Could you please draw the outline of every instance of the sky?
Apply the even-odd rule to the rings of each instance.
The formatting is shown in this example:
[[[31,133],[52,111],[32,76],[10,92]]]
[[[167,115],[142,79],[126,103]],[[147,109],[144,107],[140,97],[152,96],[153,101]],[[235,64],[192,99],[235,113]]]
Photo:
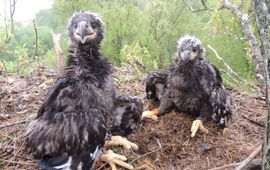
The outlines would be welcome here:
[[[15,13],[14,16],[14,21],[21,22],[25,24],[30,23],[34,18],[35,14],[39,11],[43,9],[47,9],[52,7],[53,1],[54,0],[17,0]],[[4,7],[5,1],[6,1],[7,5],[7,14],[9,14],[9,10],[8,12],[9,6],[9,0],[1,0],[0,1],[0,16],[1,20],[0,21],[0,25],[4,24],[3,23],[4,11]]]

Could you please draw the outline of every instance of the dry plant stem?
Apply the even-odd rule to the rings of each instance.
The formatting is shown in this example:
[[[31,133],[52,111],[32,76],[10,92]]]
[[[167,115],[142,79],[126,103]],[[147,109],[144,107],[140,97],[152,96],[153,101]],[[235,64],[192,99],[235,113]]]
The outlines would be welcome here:
[[[242,115],[243,118],[256,125],[261,127],[265,128],[265,124],[262,124],[256,121],[249,118],[248,116]]]
[[[10,161],[14,161],[12,160],[20,153],[24,146],[24,142],[17,151],[17,152],[14,153],[14,155],[10,160]],[[6,168],[8,168],[11,162],[9,162],[6,166]],[[14,151],[15,151],[15,150],[14,149]]]
[[[35,49],[33,58],[35,61],[36,57],[38,57],[37,60],[38,58],[38,63],[39,63],[38,48],[38,34],[36,25],[35,20],[33,20],[33,24],[35,35]]]
[[[13,123],[6,125],[0,126],[0,129],[12,126],[25,123],[27,123],[31,120],[25,120],[21,121]]]
[[[227,168],[238,166],[234,169],[237,170],[241,170],[249,164],[262,150],[262,144],[260,144],[246,159],[241,162],[237,163],[227,164],[229,165],[224,165],[224,166],[211,169],[209,170],[225,170]]]
[[[221,167],[213,168],[209,170],[225,170],[225,169],[238,166],[240,163],[234,163],[226,165],[225,165]]]
[[[14,164],[28,165],[31,166],[36,166],[36,163],[20,162],[13,161],[9,160],[6,160],[2,159],[1,161]]]
[[[152,154],[161,150],[161,148],[154,150],[144,154],[145,155],[140,156],[133,160],[128,163],[131,164],[136,161],[148,155]]]
[[[240,163],[240,165],[234,170],[240,170],[247,166],[262,150],[262,144],[261,144],[250,154],[252,155],[250,155],[244,160]]]

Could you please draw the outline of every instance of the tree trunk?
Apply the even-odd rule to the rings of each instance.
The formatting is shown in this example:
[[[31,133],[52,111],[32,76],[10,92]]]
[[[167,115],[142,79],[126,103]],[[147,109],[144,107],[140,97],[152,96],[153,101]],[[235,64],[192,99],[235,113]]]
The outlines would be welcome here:
[[[256,20],[260,38],[261,42],[261,53],[263,57],[265,74],[266,94],[266,101],[268,112],[266,123],[266,131],[264,140],[263,153],[263,161],[262,166],[264,170],[269,170],[270,168],[270,118],[269,97],[269,91],[268,87],[269,83],[269,70],[268,70],[270,50],[270,20],[270,0],[253,0],[252,3],[256,17]]]

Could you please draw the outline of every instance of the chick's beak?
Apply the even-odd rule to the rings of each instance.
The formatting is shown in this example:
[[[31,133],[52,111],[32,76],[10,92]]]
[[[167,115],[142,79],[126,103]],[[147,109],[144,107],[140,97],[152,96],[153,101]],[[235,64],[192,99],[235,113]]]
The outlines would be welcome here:
[[[79,36],[81,41],[83,44],[86,40],[87,36],[94,34],[94,32],[91,26],[88,25],[86,21],[82,21],[78,23],[77,26],[75,33],[78,38]]]
[[[191,58],[191,54],[190,51],[186,50],[181,53],[181,57],[184,62],[188,62]]]

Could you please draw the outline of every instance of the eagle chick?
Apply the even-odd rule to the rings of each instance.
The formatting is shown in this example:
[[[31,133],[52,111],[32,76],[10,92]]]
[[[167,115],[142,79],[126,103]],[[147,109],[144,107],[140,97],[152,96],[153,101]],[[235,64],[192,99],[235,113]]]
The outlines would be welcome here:
[[[218,123],[221,127],[225,128],[231,115],[231,97],[229,92],[222,86],[222,78],[219,71],[215,66],[205,59],[205,50],[201,42],[197,38],[190,36],[185,36],[178,41],[178,50],[175,58],[170,67],[169,74],[165,82],[162,81],[162,87],[166,87],[162,91],[162,95],[158,97],[160,103],[157,109],[150,111],[145,111],[142,116],[143,119],[148,118],[157,119],[157,115],[162,115],[168,112],[172,109],[176,109],[178,111],[198,116],[197,120],[194,121],[191,129],[192,133],[191,136],[194,137],[198,129],[199,129],[208,134],[208,130],[203,126],[203,122],[212,119]],[[152,86],[153,91],[157,91],[157,83],[154,82]],[[146,85],[146,89],[149,89],[148,85],[152,83],[147,82]],[[161,80],[165,78],[156,77],[156,79]],[[227,128],[223,130],[226,132]],[[147,91],[147,97],[149,95]],[[152,91],[150,95],[153,95]],[[153,99],[156,94],[154,94]]]
[[[43,103],[38,112],[37,116],[29,125],[26,135],[26,148],[35,158],[39,160],[38,164],[41,169],[81,169],[86,170],[93,169],[97,160],[99,159],[104,145],[111,131],[114,134],[126,135],[130,133],[140,119],[140,115],[143,109],[142,101],[137,98],[118,93],[115,89],[112,74],[112,66],[100,52],[100,44],[104,35],[104,25],[100,18],[96,14],[88,12],[78,12],[73,15],[69,21],[68,32],[70,45],[67,66],[65,70],[65,74],[56,81],[54,85],[50,88]],[[127,139],[117,137],[117,144],[123,139],[125,146],[129,144]],[[113,159],[117,159],[117,155],[114,154],[109,163],[115,165]],[[115,160],[118,164],[125,163],[120,160]]]

